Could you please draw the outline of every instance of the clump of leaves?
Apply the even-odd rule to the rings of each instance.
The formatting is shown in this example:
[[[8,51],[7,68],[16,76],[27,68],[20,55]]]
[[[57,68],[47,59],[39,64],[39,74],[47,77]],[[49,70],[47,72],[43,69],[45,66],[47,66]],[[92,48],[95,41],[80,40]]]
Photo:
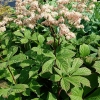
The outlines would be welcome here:
[[[94,33],[90,31],[86,31],[84,35],[83,33],[80,38],[80,35],[79,37],[80,31],[76,31],[77,33],[77,37],[68,41],[67,42],[65,38],[63,35],[60,39],[58,36],[55,32],[55,27],[51,29],[46,26],[41,25],[37,24],[34,30],[24,26],[22,27],[13,22],[10,22],[10,23],[6,25],[7,29],[5,32],[1,32],[0,37],[0,99],[13,100],[19,99],[22,100],[70,100],[68,99],[75,100],[93,100],[93,99],[97,100],[100,96],[99,92],[97,91],[100,91],[100,67],[99,69],[100,63],[100,35],[96,34],[98,30]],[[81,32],[85,32],[82,29]]]

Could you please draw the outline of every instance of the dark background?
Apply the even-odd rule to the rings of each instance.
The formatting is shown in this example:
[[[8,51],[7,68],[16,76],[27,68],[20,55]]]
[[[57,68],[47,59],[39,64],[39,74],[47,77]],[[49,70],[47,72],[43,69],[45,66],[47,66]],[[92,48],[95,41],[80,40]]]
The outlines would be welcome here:
[[[13,1],[13,2],[8,3],[9,6],[14,7],[15,7],[15,2],[17,1]],[[96,0],[99,1],[100,1],[100,0]]]
[[[9,2],[8,5],[12,7],[15,7],[15,1],[11,2]]]

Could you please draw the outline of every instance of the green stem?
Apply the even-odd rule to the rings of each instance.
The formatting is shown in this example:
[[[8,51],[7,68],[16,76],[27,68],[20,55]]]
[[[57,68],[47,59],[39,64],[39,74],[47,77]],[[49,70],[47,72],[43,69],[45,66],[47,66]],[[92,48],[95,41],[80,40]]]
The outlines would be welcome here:
[[[53,48],[54,50],[54,54],[56,57],[56,47],[57,49],[56,42],[56,35],[54,30],[53,27],[50,27],[51,35],[53,36],[54,40]],[[62,90],[60,86],[60,81],[58,82],[58,86],[57,97],[58,95],[57,100],[60,100],[60,95]],[[58,39],[58,47],[60,44],[60,36]],[[56,64],[56,59],[54,62],[54,66],[58,68]]]

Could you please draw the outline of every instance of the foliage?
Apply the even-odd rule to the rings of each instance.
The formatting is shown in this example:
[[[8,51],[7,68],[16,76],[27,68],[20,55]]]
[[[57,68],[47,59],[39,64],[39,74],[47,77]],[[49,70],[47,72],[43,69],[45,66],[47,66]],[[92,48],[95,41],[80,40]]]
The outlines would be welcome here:
[[[76,38],[73,38],[69,40],[66,40],[65,36],[59,37],[59,36],[56,32],[56,27],[49,27],[39,23],[35,26],[34,30],[26,26],[22,26],[24,27],[18,25],[14,22],[13,21],[9,22],[6,26],[6,31],[0,33],[0,100],[55,100],[99,100],[100,96],[100,67],[99,69],[100,63],[100,44],[99,25],[100,27],[99,21],[100,17],[99,15],[100,7],[100,3],[96,1],[95,5],[99,5],[94,8],[94,13],[92,17],[89,15],[91,17],[90,22],[86,22],[83,19],[81,23],[84,24],[84,29],[77,29],[74,27],[71,28],[72,31],[76,33]],[[48,3],[54,4],[55,0]],[[42,1],[41,1],[39,2],[46,3]],[[16,16],[12,16],[15,17],[16,19]]]

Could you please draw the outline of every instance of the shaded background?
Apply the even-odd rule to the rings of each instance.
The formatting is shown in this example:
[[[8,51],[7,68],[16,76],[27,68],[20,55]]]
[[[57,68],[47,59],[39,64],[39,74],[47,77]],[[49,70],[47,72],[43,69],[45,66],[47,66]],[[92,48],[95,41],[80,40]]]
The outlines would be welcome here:
[[[8,3],[7,5],[13,7],[15,7],[15,4],[16,0],[13,1]],[[4,4],[6,0],[2,0],[4,1],[0,0],[0,4],[4,5]]]
[[[14,2],[9,2],[8,5],[12,7],[15,7],[15,2],[17,1],[12,1]]]

